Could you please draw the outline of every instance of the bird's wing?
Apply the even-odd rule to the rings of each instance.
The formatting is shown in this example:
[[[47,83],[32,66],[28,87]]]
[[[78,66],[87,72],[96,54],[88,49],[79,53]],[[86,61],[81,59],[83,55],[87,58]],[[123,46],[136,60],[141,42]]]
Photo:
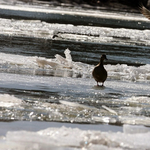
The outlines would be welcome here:
[[[147,8],[142,5],[141,4],[140,9],[141,13],[147,18],[150,20],[150,12]]]

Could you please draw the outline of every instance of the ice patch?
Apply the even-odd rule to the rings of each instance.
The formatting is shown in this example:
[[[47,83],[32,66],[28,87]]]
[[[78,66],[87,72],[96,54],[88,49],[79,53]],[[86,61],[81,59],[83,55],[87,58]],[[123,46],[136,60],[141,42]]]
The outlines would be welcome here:
[[[127,125],[125,124],[123,129],[124,133],[128,134],[132,134],[145,133],[150,132],[150,128],[147,128],[143,126],[137,126]]]
[[[73,102],[63,101],[65,100],[60,100],[59,102],[64,105],[70,106],[74,108],[76,107],[82,109],[90,109],[91,111],[91,109],[95,110],[99,110],[94,107],[81,104]]]
[[[20,66],[27,65],[29,67],[34,67],[36,65],[35,62],[36,57],[31,57],[19,55],[10,54],[0,53],[0,64],[3,65],[11,65],[11,67],[14,66]]]
[[[123,129],[124,132],[106,132],[90,130],[87,131],[76,128],[69,128],[65,127],[57,128],[48,128],[44,130],[41,130],[37,132],[22,131],[10,132],[7,133],[5,138],[0,140],[1,143],[0,148],[4,150],[8,149],[18,149],[22,150],[27,149],[34,149],[38,150],[43,149],[57,149],[61,150],[66,149],[72,150],[83,149],[96,149],[115,150],[136,149],[149,149],[150,147],[150,132],[149,128],[148,128],[141,126],[135,126],[125,125],[124,124]]]
[[[111,113],[114,113],[112,114],[118,115],[118,113],[112,109],[111,109],[104,105],[102,105],[102,109],[103,108]]]
[[[14,95],[4,94],[0,94],[0,107],[7,107],[18,106],[22,104],[22,100],[13,96]]]
[[[105,66],[108,72],[109,79],[110,78],[119,80],[123,80],[138,81],[145,81],[150,80],[150,66],[149,64],[142,66],[139,67],[129,66],[125,64],[120,65],[120,64],[116,65],[107,65]]]
[[[150,104],[150,98],[145,96],[141,96],[135,97],[137,96],[133,96],[129,98],[124,99],[126,100],[124,101],[129,102],[139,103],[143,103]]]

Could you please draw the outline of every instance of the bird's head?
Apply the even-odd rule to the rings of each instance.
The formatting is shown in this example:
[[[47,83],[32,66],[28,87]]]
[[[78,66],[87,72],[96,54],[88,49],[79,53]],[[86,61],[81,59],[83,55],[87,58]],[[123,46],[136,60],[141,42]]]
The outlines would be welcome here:
[[[100,59],[103,60],[108,60],[105,54],[103,54]]]

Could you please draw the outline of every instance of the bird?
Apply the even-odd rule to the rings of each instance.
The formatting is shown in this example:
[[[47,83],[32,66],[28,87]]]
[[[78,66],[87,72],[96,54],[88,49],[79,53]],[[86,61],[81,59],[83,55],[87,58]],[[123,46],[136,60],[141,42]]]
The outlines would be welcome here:
[[[107,72],[103,65],[103,61],[106,60],[108,60],[105,54],[101,55],[99,64],[96,66],[95,67],[92,72],[93,77],[97,83],[97,86],[99,86],[98,82],[101,82],[103,84],[101,85],[103,88],[104,84],[104,83],[107,78]]]
[[[147,8],[142,5],[140,7],[140,11],[144,16],[150,20],[150,12]]]

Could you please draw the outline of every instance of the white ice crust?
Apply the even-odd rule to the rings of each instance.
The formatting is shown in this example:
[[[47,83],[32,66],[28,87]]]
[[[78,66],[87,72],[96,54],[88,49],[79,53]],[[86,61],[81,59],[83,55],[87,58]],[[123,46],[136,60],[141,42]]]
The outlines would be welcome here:
[[[150,148],[150,130],[147,128],[143,126],[136,126],[124,125],[123,130],[125,131],[121,132],[106,132],[90,130],[87,131],[76,128],[69,128],[65,127],[57,128],[48,128],[44,130],[41,130],[37,132],[21,131],[7,132],[6,137],[1,138],[0,140],[1,144],[0,143],[0,148],[4,150],[8,149],[14,149],[23,150],[27,149],[34,150],[49,149],[70,150],[87,149],[91,150],[94,149],[115,150],[136,149],[142,149],[142,150]]]

